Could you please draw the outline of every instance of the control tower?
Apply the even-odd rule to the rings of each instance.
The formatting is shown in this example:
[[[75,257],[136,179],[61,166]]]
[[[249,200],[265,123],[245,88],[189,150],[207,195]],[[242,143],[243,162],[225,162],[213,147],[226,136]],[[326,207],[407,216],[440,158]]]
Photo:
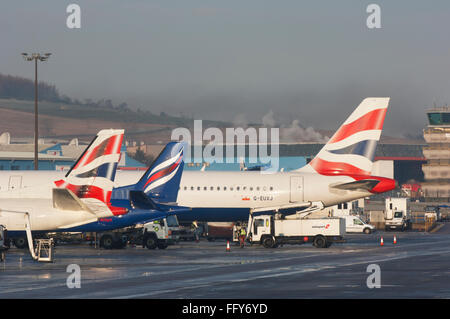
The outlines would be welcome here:
[[[442,107],[440,108],[433,108],[426,111],[429,124],[424,131],[424,138],[428,145],[422,149],[424,156],[427,160],[427,164],[423,164],[422,168],[424,175],[425,181],[422,185],[422,190],[426,198],[434,198],[447,201],[450,196],[450,107]]]

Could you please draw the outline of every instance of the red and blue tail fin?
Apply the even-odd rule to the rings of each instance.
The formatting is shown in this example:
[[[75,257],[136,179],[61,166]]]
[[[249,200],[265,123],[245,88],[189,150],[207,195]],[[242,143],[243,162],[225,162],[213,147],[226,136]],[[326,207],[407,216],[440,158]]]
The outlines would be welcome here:
[[[117,165],[120,159],[120,151],[123,140],[124,130],[116,130],[111,129],[107,130],[101,130],[75,163],[63,179],[54,182],[57,187],[70,189],[78,198],[85,199],[95,199],[109,206],[116,172]]]
[[[316,172],[322,175],[371,175],[375,152],[377,144],[380,138],[389,102],[389,98],[366,98],[361,103],[342,125],[327,143],[310,163],[298,171]]]
[[[187,143],[177,142],[170,142],[165,147],[139,181],[135,186],[135,190],[141,191],[154,200],[163,203],[175,203],[177,199],[179,188],[184,165],[184,148]]]

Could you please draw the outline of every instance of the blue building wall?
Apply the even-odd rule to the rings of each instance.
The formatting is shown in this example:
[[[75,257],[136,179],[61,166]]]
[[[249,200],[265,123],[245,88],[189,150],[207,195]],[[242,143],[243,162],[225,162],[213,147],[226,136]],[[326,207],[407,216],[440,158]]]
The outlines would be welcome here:
[[[34,159],[26,159],[8,158],[6,159],[0,159],[0,170],[34,170]],[[59,169],[63,167],[67,169],[71,167],[75,162],[75,160],[67,159],[39,159],[39,163],[38,166],[39,170],[54,170]],[[146,166],[144,164],[139,162],[128,156],[126,152],[126,146],[122,144],[121,153],[122,151],[122,156],[119,167],[138,168],[142,168]],[[41,154],[50,155],[63,156],[62,151],[61,144],[56,144],[52,146],[39,152]]]
[[[192,159],[191,163],[185,163],[184,169],[188,170],[199,170],[203,167],[203,162],[207,163],[206,170],[221,171],[240,171],[240,166],[239,159],[234,158],[236,159],[232,159],[233,163],[215,163],[211,162]],[[303,167],[307,162],[307,158],[300,156],[284,156],[279,157],[278,170],[289,171],[297,169]],[[245,158],[244,161],[247,168],[258,166],[262,166],[268,168],[269,164],[262,163],[261,161],[252,160],[251,162],[249,158]]]
[[[8,159],[0,160],[0,170],[34,170],[34,160],[24,160]],[[39,160],[39,164],[38,168],[41,170],[55,170],[57,166],[69,166],[73,165],[74,161],[64,161],[56,160],[58,161],[48,160]]]

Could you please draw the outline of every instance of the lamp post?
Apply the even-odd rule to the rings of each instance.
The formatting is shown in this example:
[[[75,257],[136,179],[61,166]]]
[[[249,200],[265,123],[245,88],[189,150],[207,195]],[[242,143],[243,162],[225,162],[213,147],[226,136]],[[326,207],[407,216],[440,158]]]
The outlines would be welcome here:
[[[38,170],[38,90],[37,69],[37,62],[40,61],[47,61],[51,54],[52,53],[46,53],[42,55],[38,53],[31,53],[33,54],[29,55],[26,53],[22,53],[23,58],[27,61],[33,61],[34,59],[35,65],[35,119],[35,123],[34,144],[35,144],[34,151],[34,170]]]

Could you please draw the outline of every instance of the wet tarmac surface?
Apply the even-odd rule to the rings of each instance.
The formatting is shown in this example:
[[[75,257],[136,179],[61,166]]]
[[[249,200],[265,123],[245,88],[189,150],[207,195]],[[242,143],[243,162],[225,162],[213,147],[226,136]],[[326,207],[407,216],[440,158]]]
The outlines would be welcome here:
[[[7,254],[6,263],[0,263],[0,298],[234,298],[443,298],[450,298],[450,222],[436,233],[400,232],[378,232],[370,235],[348,234],[346,243],[334,244],[329,249],[317,249],[308,244],[302,245],[287,245],[273,249],[266,249],[258,245],[248,246],[242,249],[232,244],[230,252],[226,252],[226,243],[222,241],[181,242],[164,250],[150,250],[138,247],[115,250],[103,250],[84,245],[62,245],[56,247],[53,263],[39,263],[32,260],[27,251],[12,248]],[[68,289],[66,281],[71,274],[66,271],[69,264],[78,264],[81,270],[81,288]],[[381,287],[369,289],[366,280],[372,273],[366,271],[369,264],[379,265]],[[381,235],[384,240],[384,246],[380,246]],[[397,238],[397,244],[393,244],[394,234]]]

